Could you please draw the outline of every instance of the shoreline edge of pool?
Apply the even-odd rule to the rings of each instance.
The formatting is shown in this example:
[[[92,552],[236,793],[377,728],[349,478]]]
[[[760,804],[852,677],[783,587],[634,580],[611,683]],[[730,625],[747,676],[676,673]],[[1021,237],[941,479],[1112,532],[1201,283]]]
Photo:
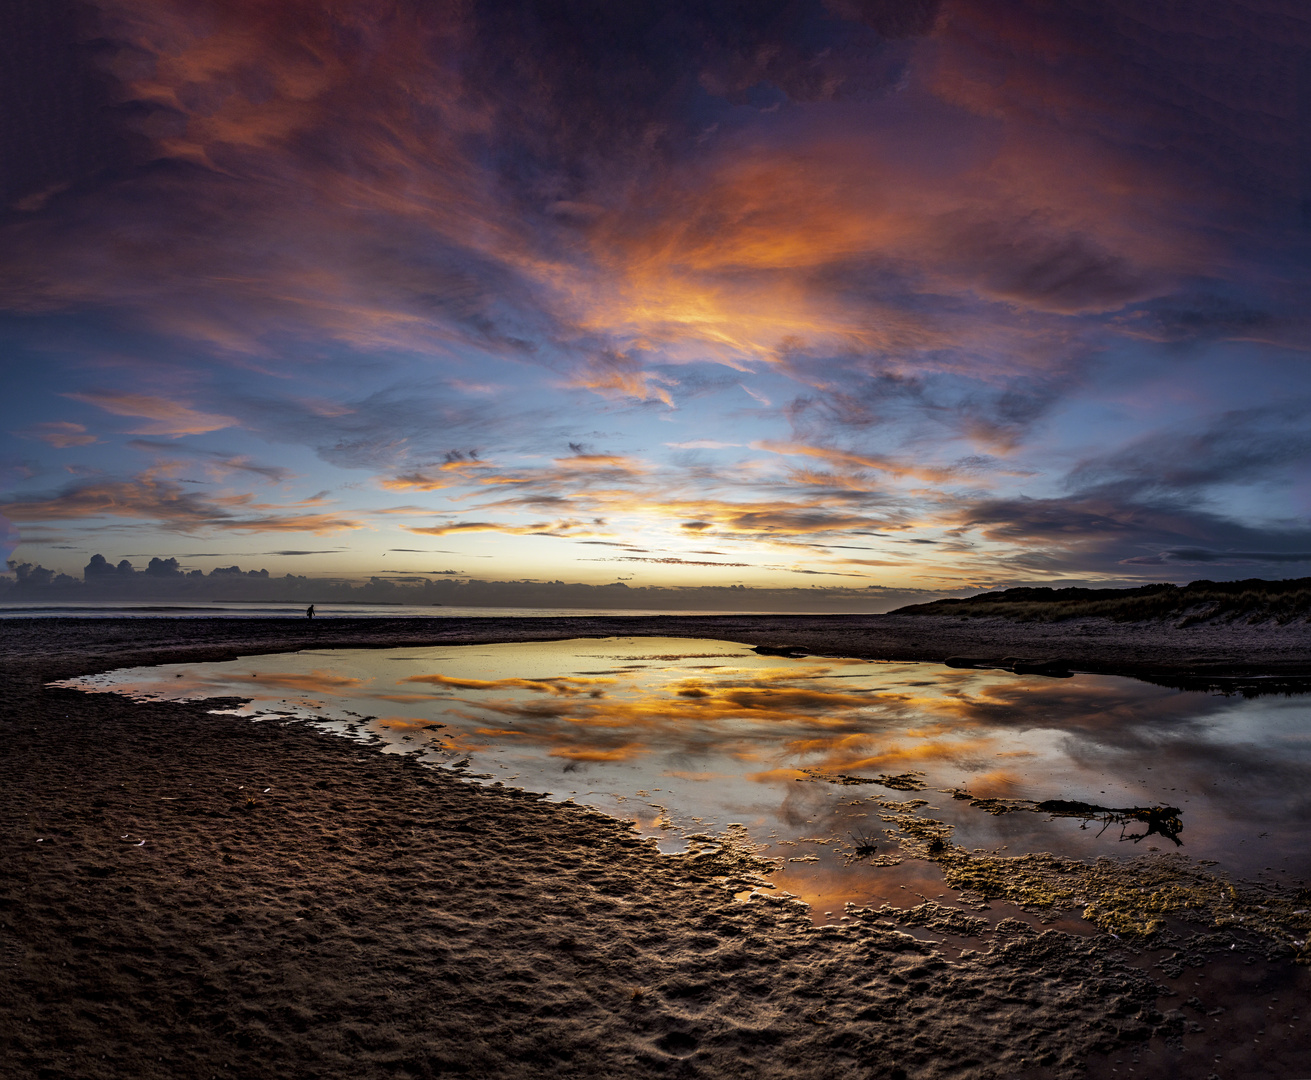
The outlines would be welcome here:
[[[207,660],[307,648],[483,643],[618,635],[705,636],[834,656],[940,661],[959,655],[1059,659],[1083,670],[1169,679],[1311,676],[1305,627],[1022,624],[877,616],[753,616],[497,619],[471,620],[0,620],[5,872],[0,898],[0,1050],[22,1075],[135,1076],[219,1075],[430,1076],[671,1075],[781,1077],[1110,1076],[1117,1060],[1168,1054],[1179,1075],[1212,1062],[1212,1041],[1236,1019],[1236,987],[1262,1003],[1306,994],[1305,970],[1243,955],[1227,966],[1183,959],[1179,973],[1103,934],[1091,939],[1004,923],[972,954],[949,960],[931,945],[872,919],[821,929],[786,899],[737,903],[690,862],[662,858],[619,823],[581,807],[552,804],[509,788],[484,788],[296,726],[280,727],[209,715],[201,703],[143,703],[46,687],[47,682],[132,665]],[[1311,1059],[1306,1038],[1226,1050],[1295,1076]]]

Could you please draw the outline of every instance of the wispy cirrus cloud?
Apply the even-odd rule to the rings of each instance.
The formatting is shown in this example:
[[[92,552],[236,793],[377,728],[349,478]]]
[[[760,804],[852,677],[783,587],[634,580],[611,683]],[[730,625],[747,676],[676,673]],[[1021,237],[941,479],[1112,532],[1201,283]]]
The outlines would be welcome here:
[[[428,526],[402,526],[406,531],[421,535],[443,536],[471,532],[495,532],[513,535],[542,536],[576,536],[611,535],[603,527],[603,522],[565,520],[536,522],[524,525],[502,522],[474,521],[458,521]]]
[[[380,478],[380,485],[389,490],[431,491],[462,486],[466,492],[489,488],[525,488],[542,489],[542,495],[527,497],[536,506],[567,498],[566,492],[579,492],[597,485],[628,484],[653,471],[649,464],[631,455],[577,452],[567,456],[553,458],[549,466],[506,467],[492,459],[461,457],[436,464],[422,466],[414,471]],[[506,505],[505,499],[481,504],[492,507]]]
[[[302,501],[299,505],[282,506],[257,502],[252,494],[217,497],[203,497],[170,480],[143,476],[128,481],[102,480],[70,485],[55,493],[33,496],[12,496],[0,501],[0,509],[10,519],[21,522],[74,521],[106,517],[132,519],[174,532],[190,533],[206,530],[253,533],[303,531],[323,534],[363,528],[363,521],[337,514],[304,512],[315,500]]]
[[[611,353],[591,358],[572,375],[568,385],[589,390],[603,397],[634,400],[640,402],[657,401],[672,408],[674,403],[668,388],[678,384],[672,378],[644,369],[640,361],[632,356]]]
[[[936,468],[869,454],[862,454],[833,447],[816,446],[799,443],[763,440],[753,443],[754,448],[781,455],[810,457],[846,470],[874,470],[898,478],[906,477],[940,484],[956,478],[966,469],[977,472],[981,461],[963,463],[955,468]]]
[[[250,460],[246,455],[201,449],[174,442],[165,443],[142,439],[128,441],[127,446],[156,456],[196,460],[202,463],[208,472],[219,480],[234,474],[248,474],[258,476],[270,482],[283,482],[294,476],[291,470],[278,466],[259,464]]]
[[[1153,555],[1138,556],[1122,560],[1123,565],[1165,566],[1174,565],[1187,565],[1248,566],[1264,564],[1274,566],[1296,563],[1311,563],[1311,551],[1259,552],[1245,551],[1219,551],[1195,547],[1170,549]]]
[[[205,413],[173,400],[153,395],[105,390],[88,390],[65,393],[65,397],[96,406],[112,414],[151,421],[147,425],[135,428],[129,433],[136,434],[180,436],[206,433],[237,425],[238,421],[231,417]]]
[[[655,557],[631,556],[616,556],[600,559],[594,559],[588,561],[609,562],[627,562],[650,563],[664,565],[697,566],[732,567],[740,568],[755,565],[750,563],[697,560],[690,560],[675,556]]]
[[[54,421],[35,424],[14,433],[22,438],[39,440],[53,447],[61,449],[92,444],[97,441],[97,436],[88,432],[86,425],[61,421]]]

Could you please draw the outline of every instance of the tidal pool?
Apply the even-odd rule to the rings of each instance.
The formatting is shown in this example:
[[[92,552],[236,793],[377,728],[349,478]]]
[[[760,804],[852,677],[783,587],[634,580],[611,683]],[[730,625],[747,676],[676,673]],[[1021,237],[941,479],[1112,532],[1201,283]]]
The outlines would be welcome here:
[[[732,642],[671,638],[613,638],[460,647],[306,651],[221,662],[126,669],[58,684],[143,699],[245,698],[235,712],[262,721],[304,721],[335,733],[372,741],[483,783],[499,782],[592,806],[633,822],[667,852],[683,850],[691,836],[720,834],[734,825],[782,868],[769,879],[816,908],[840,914],[844,902],[906,904],[943,894],[941,873],[924,855],[922,821],[944,822],[955,846],[1010,855],[1043,851],[1075,858],[1176,851],[1232,875],[1295,887],[1311,874],[1306,828],[1311,818],[1311,709],[1303,696],[1241,697],[1178,691],[1119,677],[1086,675],[1057,679],[919,663],[763,656]],[[1157,817],[1124,811],[1157,808]]]

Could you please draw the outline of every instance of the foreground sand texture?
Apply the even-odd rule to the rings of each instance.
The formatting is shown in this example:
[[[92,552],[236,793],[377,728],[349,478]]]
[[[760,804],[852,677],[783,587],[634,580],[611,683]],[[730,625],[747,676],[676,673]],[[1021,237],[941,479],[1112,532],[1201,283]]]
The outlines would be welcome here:
[[[504,788],[480,786],[311,730],[208,715],[201,704],[147,704],[44,687],[44,682],[119,666],[318,646],[473,641],[641,632],[632,620],[568,620],[569,625],[493,620],[498,626],[366,623],[316,625],[235,621],[8,621],[0,625],[6,691],[0,709],[0,1057],[6,1077],[310,1077],[964,1077],[1121,1075],[1140,1053],[1136,1074],[1206,1076],[1216,1039],[1249,1041],[1220,1076],[1301,1075],[1311,1062],[1307,1038],[1265,1036],[1266,995],[1304,992],[1303,969],[1255,962],[1227,977],[1256,1002],[1250,1018],[1229,998],[1224,1027],[1197,1037],[1218,999],[1189,972],[1168,974],[1106,935],[1077,937],[1004,919],[961,957],[869,918],[817,930],[805,911],[785,902],[737,903],[700,862],[660,856],[617,821]],[[818,650],[819,629],[778,621],[739,632]],[[718,620],[654,620],[650,630],[751,640]],[[1295,646],[1280,647],[1272,668],[1293,671]]]

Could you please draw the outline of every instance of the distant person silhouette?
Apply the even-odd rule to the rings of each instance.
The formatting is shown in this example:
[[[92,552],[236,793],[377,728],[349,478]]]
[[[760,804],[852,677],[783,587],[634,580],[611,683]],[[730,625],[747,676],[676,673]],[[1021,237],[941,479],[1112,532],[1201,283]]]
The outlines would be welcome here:
[[[308,619],[313,620],[315,614],[314,610],[314,606],[312,603],[307,609],[306,614]]]

